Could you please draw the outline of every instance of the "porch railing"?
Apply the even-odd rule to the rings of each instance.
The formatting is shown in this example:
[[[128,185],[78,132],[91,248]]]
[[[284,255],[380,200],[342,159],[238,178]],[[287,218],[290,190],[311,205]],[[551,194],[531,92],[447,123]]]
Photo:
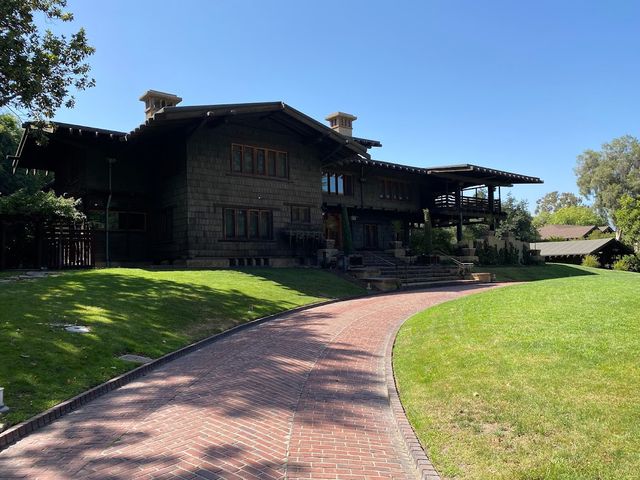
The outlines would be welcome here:
[[[464,196],[460,197],[461,205],[462,210],[468,210],[486,212],[490,212],[490,205],[489,200],[485,198]],[[455,209],[457,208],[455,195],[451,194],[447,194],[436,197],[434,203],[435,208],[440,209]],[[500,210],[500,200],[494,200],[493,211],[498,213]]]
[[[437,250],[433,252],[437,256],[446,258],[451,261],[457,266],[459,274],[465,276],[471,273],[472,267],[473,269],[474,264],[470,262],[462,262],[455,258],[441,251]]]

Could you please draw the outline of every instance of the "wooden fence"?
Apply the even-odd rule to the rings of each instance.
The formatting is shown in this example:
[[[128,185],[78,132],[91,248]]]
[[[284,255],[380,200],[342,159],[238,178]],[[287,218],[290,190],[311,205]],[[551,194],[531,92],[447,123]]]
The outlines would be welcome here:
[[[81,224],[50,224],[45,226],[44,238],[45,260],[47,268],[53,269],[91,268],[95,266],[94,247],[94,241],[92,232],[87,225]]]

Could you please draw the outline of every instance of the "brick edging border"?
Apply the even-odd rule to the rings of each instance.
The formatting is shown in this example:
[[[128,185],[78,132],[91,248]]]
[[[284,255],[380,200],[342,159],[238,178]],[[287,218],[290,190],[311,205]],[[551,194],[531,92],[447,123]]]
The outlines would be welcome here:
[[[63,402],[39,414],[0,433],[0,452],[8,447],[61,417],[77,409],[91,401],[109,392],[125,385],[149,373],[156,368],[176,359],[222,339],[259,324],[302,311],[339,302],[369,297],[378,292],[358,295],[346,298],[326,300],[305,305],[266,316],[237,325],[223,332],[213,335],[169,353],[150,362],[126,372]]]
[[[417,477],[421,480],[441,480],[441,478],[425,452],[408,420],[404,409],[400,401],[393,370],[393,350],[397,335],[401,327],[412,315],[401,322],[389,336],[385,353],[385,377],[388,393],[388,399],[393,417],[404,445],[416,470]]]

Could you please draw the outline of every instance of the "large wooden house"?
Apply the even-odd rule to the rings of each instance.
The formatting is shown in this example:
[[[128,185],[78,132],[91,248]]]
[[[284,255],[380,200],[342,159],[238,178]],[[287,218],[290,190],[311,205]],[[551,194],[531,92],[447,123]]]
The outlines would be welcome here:
[[[326,239],[333,239],[340,249],[343,225],[349,221],[354,249],[385,249],[391,241],[407,241],[411,227],[423,221],[423,209],[429,209],[434,226],[456,225],[460,234],[463,223],[494,222],[501,218],[499,188],[517,183],[541,183],[538,178],[468,164],[427,168],[421,168],[373,160],[369,151],[381,143],[352,136],[352,123],[357,117],[339,112],[329,116],[326,126],[282,102],[178,107],[180,97],[151,90],[144,95],[147,121],[130,133],[59,123],[46,130],[48,141],[41,146],[33,134],[34,127],[28,123],[14,161],[14,168],[40,169],[55,172],[55,192],[81,198],[94,236],[93,254],[96,264],[167,263],[198,266],[285,265],[311,261]],[[483,188],[486,194],[478,197],[477,188]]]

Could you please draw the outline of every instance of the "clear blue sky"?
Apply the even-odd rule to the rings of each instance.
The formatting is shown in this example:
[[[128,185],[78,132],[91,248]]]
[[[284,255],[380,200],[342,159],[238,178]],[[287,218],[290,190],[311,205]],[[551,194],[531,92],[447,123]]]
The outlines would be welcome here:
[[[640,1],[475,1],[247,1],[243,0],[173,1],[129,0],[104,2],[69,0],[69,8],[76,16],[75,26],[84,26],[96,52],[91,61],[97,87],[77,95],[76,109],[59,111],[56,120],[127,131],[143,121],[143,104],[137,98],[148,88],[182,95],[184,105],[281,100],[319,120],[337,109],[355,114],[354,135],[381,140],[384,148],[372,150],[375,159],[422,166],[470,163],[543,177],[545,184],[512,188],[515,197],[528,199],[532,208],[539,197],[552,190],[577,192],[573,170],[577,154],[624,134],[640,135]]]

